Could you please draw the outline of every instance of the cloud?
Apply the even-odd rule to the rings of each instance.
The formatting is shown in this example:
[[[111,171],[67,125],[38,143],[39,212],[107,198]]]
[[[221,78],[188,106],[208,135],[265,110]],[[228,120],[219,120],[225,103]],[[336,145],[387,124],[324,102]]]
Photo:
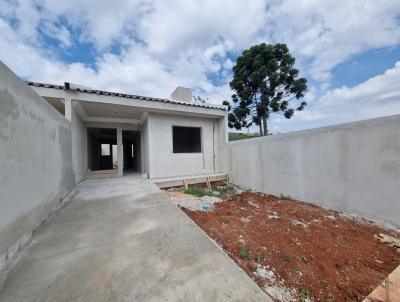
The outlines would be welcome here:
[[[146,1],[66,1],[62,2],[49,0],[41,1],[30,1],[18,0],[13,6],[7,1],[3,2],[8,11],[3,16],[1,25],[5,30],[1,33],[2,39],[1,59],[20,75],[26,78],[51,82],[73,81],[104,89],[119,89],[125,91],[157,96],[167,96],[178,85],[186,85],[207,94],[216,89],[207,76],[214,73],[220,73],[223,68],[231,68],[232,62],[224,57],[241,41],[243,47],[248,45],[263,21],[265,13],[263,0],[242,0],[234,6],[228,1],[204,1],[199,4],[195,1],[180,2]],[[93,66],[80,62],[69,64],[59,60],[49,49],[39,44],[43,34],[60,41],[66,49],[74,43],[93,43],[99,52]],[[121,45],[121,40],[123,48],[120,54],[111,53],[110,49],[114,43]],[[249,10],[250,15],[240,13],[242,9]],[[71,30],[77,35],[72,36]],[[245,35],[242,29],[246,28]]]
[[[326,81],[330,79],[330,70],[337,65],[348,60],[351,56],[367,50],[395,45],[400,43],[400,3],[396,0],[369,1],[357,0],[347,1],[339,3],[335,0],[326,0],[322,2],[317,0],[306,0],[302,1],[292,0],[276,1],[270,5],[267,16],[266,35],[275,41],[283,41],[288,43],[290,47],[301,60],[308,71],[307,75],[317,80]]]
[[[297,129],[309,128],[340,123],[391,115],[400,114],[400,60],[392,68],[387,70],[382,74],[375,76],[360,84],[353,87],[345,87],[329,90],[320,97],[312,101],[309,108],[302,112],[297,112],[291,120],[284,120],[278,117],[274,117],[273,124],[279,124],[273,131],[285,132]]]
[[[168,97],[176,86],[181,85],[193,88],[196,95],[207,96],[210,102],[219,103],[232,95],[229,86],[234,58],[244,49],[256,43],[263,42],[271,43],[280,42],[287,43],[295,56],[302,75],[313,81],[307,96],[308,110],[297,114],[293,120],[280,123],[282,131],[314,125],[321,125],[328,121],[332,123],[352,119],[351,112],[358,112],[357,116],[367,117],[399,110],[396,98],[400,89],[396,83],[381,89],[378,83],[381,76],[387,81],[394,76],[384,74],[372,79],[366,86],[344,87],[337,90],[329,89],[330,73],[333,67],[349,60],[355,55],[373,49],[400,44],[400,5],[398,0],[367,1],[357,0],[344,2],[339,5],[333,0],[318,1],[314,0],[239,0],[234,2],[226,0],[185,1],[137,0],[92,1],[76,0],[63,1],[53,0],[0,0],[0,59],[25,79],[56,83],[68,81],[98,88],[153,96]],[[86,59],[65,59],[61,54],[72,53],[82,45],[90,45],[94,50],[93,54],[86,54]],[[398,74],[397,65],[392,72]],[[279,117],[272,120],[279,124]],[[365,106],[356,106],[357,101]],[[361,102],[364,96],[369,98]]]

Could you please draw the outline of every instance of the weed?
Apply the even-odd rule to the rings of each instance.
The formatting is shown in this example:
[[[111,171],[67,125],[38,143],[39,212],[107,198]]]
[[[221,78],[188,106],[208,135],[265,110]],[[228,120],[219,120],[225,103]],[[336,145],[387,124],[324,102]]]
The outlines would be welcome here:
[[[213,185],[212,188],[213,193],[214,191],[214,196],[221,197],[219,198],[225,199],[235,194],[236,192],[235,188],[231,185],[229,184],[221,186],[222,185]]]
[[[309,262],[306,256],[300,256],[300,259],[306,264]]]
[[[312,297],[311,294],[308,289],[304,288],[302,288],[300,292],[300,298],[301,302],[309,301]]]
[[[235,188],[231,185],[229,184],[225,186],[215,185],[213,185],[211,189],[200,187],[202,186],[195,185],[189,186],[184,192],[184,193],[196,196],[196,197],[211,196],[220,197],[218,198],[225,199],[233,195],[236,193]]]
[[[259,254],[255,256],[255,259],[257,263],[261,263],[262,259],[262,256]]]
[[[204,188],[197,186],[189,186],[184,192],[184,193],[192,195],[199,197],[204,197],[202,196],[208,195]]]
[[[293,267],[292,270],[294,273],[299,273],[300,271],[298,267]]]
[[[296,200],[289,195],[286,195],[282,193],[281,192],[280,197],[281,199],[288,200]]]
[[[243,259],[249,260],[250,258],[249,252],[245,247],[241,247],[239,252],[239,256]]]

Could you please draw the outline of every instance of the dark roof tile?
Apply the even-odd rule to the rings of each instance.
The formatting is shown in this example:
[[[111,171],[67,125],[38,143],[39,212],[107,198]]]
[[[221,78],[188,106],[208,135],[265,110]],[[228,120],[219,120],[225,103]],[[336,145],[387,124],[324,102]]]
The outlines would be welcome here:
[[[112,96],[127,98],[159,102],[190,106],[207,108],[212,109],[227,110],[225,106],[220,106],[211,104],[203,103],[188,103],[176,101],[168,99],[150,97],[128,94],[113,92],[98,90],[82,88],[76,88],[70,90],[75,91],[99,95]],[[27,84],[31,86],[49,88],[64,90],[66,90],[66,87],[62,85],[49,84],[36,82],[26,81]]]

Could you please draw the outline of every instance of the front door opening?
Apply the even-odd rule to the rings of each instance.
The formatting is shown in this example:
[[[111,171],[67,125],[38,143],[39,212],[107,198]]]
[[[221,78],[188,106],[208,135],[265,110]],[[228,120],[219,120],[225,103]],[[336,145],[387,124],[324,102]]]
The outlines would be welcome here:
[[[124,174],[127,174],[131,172],[136,172],[136,173],[141,171],[141,154],[140,135],[140,131],[133,131],[123,130],[122,133],[123,146],[124,170]]]
[[[102,128],[87,128],[87,144],[88,170],[89,174],[95,174],[99,171],[111,173],[117,173],[117,137],[117,133],[116,129]]]

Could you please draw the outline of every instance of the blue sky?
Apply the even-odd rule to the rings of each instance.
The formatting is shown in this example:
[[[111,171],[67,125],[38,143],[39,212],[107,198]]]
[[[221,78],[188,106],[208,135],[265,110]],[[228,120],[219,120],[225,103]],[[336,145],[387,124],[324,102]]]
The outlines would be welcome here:
[[[343,86],[351,87],[361,83],[376,75],[381,74],[386,70],[392,68],[396,62],[400,60],[400,46],[395,46],[389,47],[368,50],[357,55],[352,56],[349,60],[339,64],[332,69],[332,77],[331,84],[332,88],[339,88]]]
[[[168,97],[175,87],[179,85],[193,88],[195,94],[208,98],[209,102],[220,103],[232,95],[228,85],[232,75],[231,70],[237,56],[245,49],[257,43],[286,43],[296,58],[296,65],[310,84],[306,99],[309,104],[304,112],[298,113],[289,121],[275,115],[270,121],[270,129],[274,132],[284,132],[400,113],[400,2],[393,0],[368,1],[358,0],[346,1],[337,6],[337,1],[298,0],[238,0],[233,3],[227,0],[175,0],[165,1],[157,0],[71,1],[43,0],[0,0],[0,59],[22,78],[41,82],[60,83],[68,81],[96,88],[153,96]]]

